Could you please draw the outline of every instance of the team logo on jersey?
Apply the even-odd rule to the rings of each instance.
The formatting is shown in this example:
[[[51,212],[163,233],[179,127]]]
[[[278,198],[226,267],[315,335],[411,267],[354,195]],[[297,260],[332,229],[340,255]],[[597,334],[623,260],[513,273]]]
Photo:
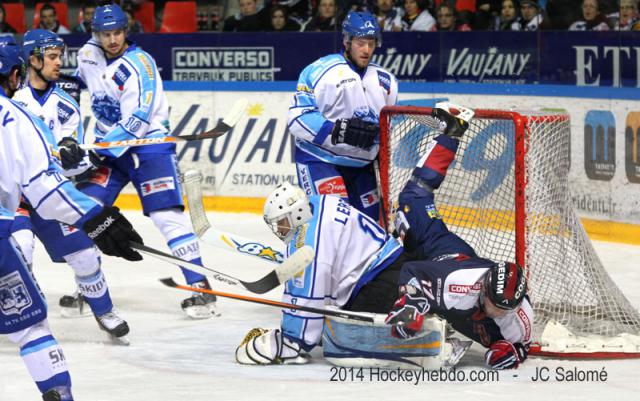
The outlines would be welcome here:
[[[140,186],[142,196],[146,196],[151,195],[155,193],[175,189],[175,181],[173,177],[164,177],[160,178],[143,182]]]
[[[336,195],[342,197],[346,197],[348,196],[343,178],[339,176],[330,177],[316,181],[317,194],[330,195]]]
[[[449,284],[449,286],[448,290],[450,293],[459,294],[466,294],[473,291],[474,292],[478,292],[480,291],[482,287],[482,283],[481,282],[477,282],[472,285],[464,284]]]
[[[63,102],[59,101],[57,105],[57,115],[58,121],[62,124],[63,124],[67,123],[73,114],[74,110]]]
[[[89,179],[89,182],[105,187],[107,186],[111,173],[111,169],[104,166],[100,166],[94,171]]]
[[[97,119],[102,123],[106,125],[114,125],[122,119],[122,115],[120,110],[120,106],[117,100],[109,96],[106,93],[103,92],[92,95],[91,106],[93,112]]]
[[[19,273],[16,271],[7,275],[0,277],[0,310],[5,316],[14,315],[12,314],[20,315],[22,311],[31,306],[33,302],[26,285]]]
[[[61,231],[64,237],[72,234],[78,231],[78,229],[65,223],[59,223],[60,225]]]
[[[112,79],[116,84],[117,85],[119,90],[122,91],[124,90],[124,85],[131,75],[131,73],[126,67],[124,64],[120,64],[112,77]]]
[[[390,94],[391,86],[391,76],[388,74],[382,71],[378,70],[377,72],[379,84],[382,88],[386,90],[387,94]]]
[[[442,215],[439,213],[434,204],[429,204],[425,206],[425,207],[427,214],[431,219],[442,219]]]
[[[375,189],[373,190],[365,193],[360,196],[361,201],[364,208],[365,207],[366,208],[374,205],[378,203],[380,199],[378,191]]]

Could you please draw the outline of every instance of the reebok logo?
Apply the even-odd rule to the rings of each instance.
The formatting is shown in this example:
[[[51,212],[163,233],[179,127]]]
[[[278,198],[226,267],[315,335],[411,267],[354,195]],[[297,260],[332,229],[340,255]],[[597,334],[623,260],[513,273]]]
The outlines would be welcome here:
[[[108,217],[104,222],[99,225],[92,231],[87,233],[87,234],[91,239],[95,239],[96,238],[110,227],[115,221],[116,220],[112,217]]]

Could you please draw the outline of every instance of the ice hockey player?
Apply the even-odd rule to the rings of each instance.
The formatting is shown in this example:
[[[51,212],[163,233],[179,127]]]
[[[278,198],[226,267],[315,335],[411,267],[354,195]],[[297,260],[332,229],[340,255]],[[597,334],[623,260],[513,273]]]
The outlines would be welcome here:
[[[92,110],[96,118],[95,136],[97,142],[104,142],[142,138],[163,137],[169,135],[168,118],[168,106],[159,72],[152,57],[126,38],[128,22],[127,16],[117,4],[97,6],[92,21],[93,37],[78,52],[78,64],[77,75],[90,92]],[[188,261],[201,264],[198,242],[183,211],[184,207],[177,175],[177,163],[174,143],[130,148],[118,148],[98,151],[104,158],[89,180],[79,184],[78,189],[110,206],[125,185],[131,181],[140,196],[144,214],[149,217],[164,236],[173,254]],[[216,314],[215,296],[195,294],[182,302],[182,309],[192,318],[207,318]],[[208,281],[204,276],[182,268],[187,283],[202,288],[210,288]]]
[[[40,118],[49,128],[53,136],[47,139],[59,146],[63,175],[72,177],[86,172],[92,165],[88,155],[78,147],[78,142],[83,142],[84,133],[78,105],[68,94],[56,85],[67,46],[57,34],[43,29],[36,29],[26,33],[23,39],[22,56],[28,66],[28,84],[17,92],[12,98]],[[81,230],[57,221],[44,219],[28,205],[24,205],[31,215],[16,217],[17,229],[12,235],[20,245],[28,264],[31,264],[34,245],[33,235],[20,220],[30,218],[33,231],[42,242],[54,262],[67,262],[74,271],[79,295],[80,307],[86,303],[95,317],[100,327],[115,339],[117,343],[129,344],[125,337],[129,330],[127,322],[122,319],[114,309],[105,277],[101,269],[100,252],[89,237]],[[66,304],[66,300],[71,297],[65,296],[61,301],[63,316],[78,315],[78,304]]]
[[[373,166],[379,147],[379,112],[384,106],[395,104],[397,99],[397,80],[388,70],[370,62],[375,49],[381,42],[381,33],[376,17],[367,12],[352,12],[347,15],[342,26],[344,53],[325,56],[306,67],[300,75],[288,116],[288,129],[295,138],[295,159],[299,184],[308,195],[327,194],[339,196],[376,221],[379,215],[379,198]]]
[[[52,155],[46,138],[52,134],[44,123],[10,98],[21,84],[25,70],[19,46],[10,43],[0,47],[0,135],[0,214],[0,334],[6,334],[10,340],[20,346],[20,355],[45,401],[61,400],[72,401],[71,381],[63,351],[50,331],[47,320],[47,309],[44,298],[30,272],[22,252],[10,233],[15,211],[22,196],[41,217],[48,219],[55,219],[84,229],[105,254],[122,257],[134,261],[143,258],[129,246],[129,241],[142,242],[141,238],[133,229],[130,223],[113,207],[102,207],[95,201],[76,190],[72,183],[63,176]]]
[[[516,368],[527,356],[534,313],[526,296],[526,279],[521,267],[509,262],[496,262],[478,257],[472,248],[461,238],[448,230],[434,203],[434,194],[444,179],[448,167],[453,160],[461,137],[468,126],[467,122],[452,116],[444,109],[434,109],[433,117],[441,121],[444,133],[434,138],[399,197],[399,208],[395,223],[398,232],[404,240],[404,248],[372,220],[339,198],[328,196],[312,196],[308,200],[303,192],[289,185],[278,187],[267,199],[265,206],[265,220],[277,236],[284,240],[290,255],[301,245],[311,245],[316,253],[316,260],[305,269],[303,274],[288,281],[285,286],[284,301],[295,304],[322,307],[328,303],[344,309],[388,314],[386,321],[394,337],[407,339],[420,333],[425,315],[433,314],[445,319],[454,329],[486,347],[486,366],[496,369]],[[283,310],[280,329],[250,331],[236,352],[238,362],[252,364],[303,363],[308,359],[304,354],[320,343],[324,318],[314,314]],[[372,358],[372,354],[366,355],[359,344],[349,344],[350,348],[343,347],[339,350],[345,358]],[[374,357],[385,357],[381,352]]]

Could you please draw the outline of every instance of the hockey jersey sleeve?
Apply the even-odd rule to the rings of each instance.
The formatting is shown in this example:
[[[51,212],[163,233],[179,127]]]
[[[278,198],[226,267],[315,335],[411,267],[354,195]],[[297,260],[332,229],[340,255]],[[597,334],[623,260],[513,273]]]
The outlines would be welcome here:
[[[324,117],[318,106],[318,98],[322,99],[326,94],[322,86],[315,88],[313,79],[318,73],[318,68],[315,63],[306,67],[300,75],[295,94],[288,112],[288,128],[290,132],[294,137],[311,142],[317,145],[322,145],[331,133],[333,129],[334,123]]]
[[[142,51],[134,51],[131,55],[127,56],[119,66],[114,77],[115,82],[122,90],[120,101],[121,120],[116,123],[113,129],[104,136],[103,141],[108,142],[113,141],[137,139],[147,136],[150,124],[150,118],[157,92],[159,75],[153,60]],[[117,148],[103,151],[115,157],[121,156],[128,148]]]
[[[18,181],[22,194],[40,216],[46,219],[56,220],[81,227],[85,221],[98,214],[101,208],[97,202],[78,191],[70,181],[65,178],[51,154],[50,149],[56,149],[56,145],[50,145],[45,137],[52,137],[47,127],[42,121],[19,108],[16,109],[15,127],[7,126],[10,133],[2,138],[8,141],[7,145],[15,151],[11,152],[17,159],[13,166],[13,177]],[[20,133],[19,136],[12,134],[13,130]]]
[[[327,291],[331,281],[331,266],[320,261],[316,254],[313,262],[305,268],[303,272],[286,282],[283,298],[284,302],[305,306],[320,308],[324,308]],[[282,309],[281,327],[284,335],[289,339],[299,344],[304,350],[309,351],[320,343],[324,321],[324,316],[312,313],[295,310],[288,310]],[[313,240],[315,230],[303,224],[298,230],[287,250],[290,255],[304,245],[311,245],[316,252],[318,252]]]

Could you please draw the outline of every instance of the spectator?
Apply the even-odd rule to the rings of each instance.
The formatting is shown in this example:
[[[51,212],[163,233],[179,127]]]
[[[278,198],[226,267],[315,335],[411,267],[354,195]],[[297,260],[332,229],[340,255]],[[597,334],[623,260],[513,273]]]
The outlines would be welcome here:
[[[288,9],[281,5],[273,5],[270,10],[270,31],[276,32],[293,31],[300,31],[300,25],[289,17]]]
[[[473,30],[489,30],[494,28],[495,20],[499,17],[502,1],[500,0],[476,0],[476,10],[475,14],[465,11],[473,16]]]
[[[6,22],[6,12],[4,7],[0,3],[0,33],[16,33],[16,30],[10,25]]]
[[[638,20],[638,9],[637,0],[620,0],[620,6],[619,17],[614,29],[621,30],[640,30],[640,23]]]
[[[286,7],[288,11],[289,18],[294,20],[298,23],[301,24],[309,19],[311,15],[312,6],[310,0],[264,0],[265,8],[269,8],[269,3],[280,5]]]
[[[435,9],[437,23],[432,29],[432,31],[470,31],[471,27],[465,23],[460,23],[458,20],[458,14],[456,8],[452,4],[447,2],[443,2]]]
[[[265,11],[264,7],[259,13],[257,9],[257,0],[239,0],[240,13],[229,17],[225,19],[224,24],[223,31],[228,32],[247,32],[264,31],[267,27],[265,23]]]
[[[82,16],[82,20],[79,25],[74,28],[73,33],[91,33],[91,24],[94,13],[97,5],[93,1],[89,1],[84,3],[81,7]]]
[[[546,11],[547,18],[552,28],[558,30],[566,30],[575,21],[579,18],[580,14],[579,12],[581,0],[547,0]]]
[[[303,27],[303,31],[307,32],[316,31],[337,31],[337,8],[335,0],[320,0],[316,15],[307,22]]]
[[[600,12],[599,5],[597,0],[583,0],[582,5],[582,18],[572,24],[569,28],[569,30],[586,31],[598,31],[609,30],[610,28],[608,24],[606,15]]]
[[[382,31],[392,31],[396,32],[402,30],[402,18],[404,13],[402,9],[398,7],[394,7],[394,0],[377,0],[377,6],[375,9],[375,15]]]
[[[134,34],[143,33],[144,31],[142,24],[138,20],[137,21],[133,15],[132,11],[128,10],[125,9],[124,12],[127,17],[128,21],[128,33]]]
[[[426,8],[425,0],[404,0],[404,7],[405,13],[402,18],[404,31],[430,31],[435,26],[436,22],[435,20]]]
[[[502,3],[502,7],[500,12],[500,16],[496,18],[495,23],[494,30],[507,31],[511,30],[513,25],[516,21],[518,17],[518,10],[516,0],[503,0]]]
[[[67,28],[69,27],[64,26],[59,23],[57,15],[56,10],[51,4],[47,3],[43,5],[40,11],[40,23],[37,28],[39,28],[48,30],[58,34],[68,34],[72,32]]]
[[[516,31],[536,31],[542,29],[550,29],[550,24],[544,18],[544,16],[539,7],[538,0],[520,0],[520,11],[521,17],[511,24],[511,30]]]

